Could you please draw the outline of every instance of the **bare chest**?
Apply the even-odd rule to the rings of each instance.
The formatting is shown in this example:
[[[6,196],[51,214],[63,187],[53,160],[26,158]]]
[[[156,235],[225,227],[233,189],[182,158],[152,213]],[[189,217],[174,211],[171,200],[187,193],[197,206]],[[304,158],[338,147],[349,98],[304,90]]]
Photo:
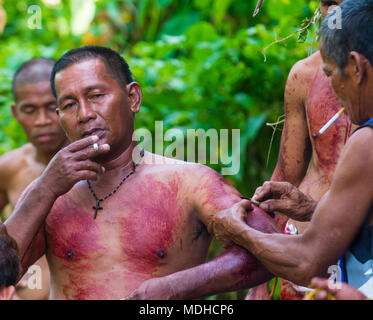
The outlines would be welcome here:
[[[112,268],[138,274],[145,274],[155,276],[162,272],[162,268],[171,266],[176,269],[182,266],[192,251],[187,245],[192,242],[197,224],[186,203],[186,199],[180,196],[176,185],[163,185],[150,188],[124,188],[116,195],[100,204],[102,209],[97,212],[97,219],[93,219],[96,203],[94,199],[88,192],[60,197],[55,204],[51,213],[47,219],[46,227],[48,246],[53,259],[59,265],[74,271],[79,271],[83,268],[87,272],[109,272]]]

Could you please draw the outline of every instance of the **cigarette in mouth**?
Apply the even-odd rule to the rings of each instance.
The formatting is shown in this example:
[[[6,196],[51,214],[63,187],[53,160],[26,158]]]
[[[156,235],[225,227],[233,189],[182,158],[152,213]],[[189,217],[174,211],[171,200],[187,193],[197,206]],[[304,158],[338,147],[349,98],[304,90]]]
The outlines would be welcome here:
[[[320,129],[319,133],[320,135],[324,133],[340,116],[344,111],[344,108],[343,108],[337,112],[324,126]]]

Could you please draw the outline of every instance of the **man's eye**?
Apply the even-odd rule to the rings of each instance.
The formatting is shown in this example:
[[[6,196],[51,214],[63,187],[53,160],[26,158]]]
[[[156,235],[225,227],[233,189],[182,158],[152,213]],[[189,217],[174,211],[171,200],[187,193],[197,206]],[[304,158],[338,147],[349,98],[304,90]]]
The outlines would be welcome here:
[[[25,107],[27,108],[23,108],[22,111],[23,112],[27,114],[32,114],[35,110],[35,108],[31,107]]]
[[[65,104],[62,108],[62,110],[65,110],[73,106],[75,104],[73,103],[67,103],[69,104]]]
[[[103,94],[95,94],[91,96],[90,99],[91,100],[97,100],[103,97],[105,95]]]
[[[57,107],[55,104],[52,104],[48,106],[48,111],[55,112]]]

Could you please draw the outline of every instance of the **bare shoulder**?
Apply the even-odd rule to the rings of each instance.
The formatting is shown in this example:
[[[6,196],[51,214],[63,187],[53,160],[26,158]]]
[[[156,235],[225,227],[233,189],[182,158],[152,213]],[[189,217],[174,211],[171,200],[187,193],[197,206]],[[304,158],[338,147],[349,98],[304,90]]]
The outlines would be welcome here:
[[[23,168],[24,168],[27,157],[31,155],[33,151],[33,146],[29,143],[14,150],[8,152],[0,157],[0,181],[7,181],[17,173]]]
[[[310,56],[297,62],[292,68],[289,74],[288,79],[287,85],[295,84],[299,87],[303,86],[308,87],[313,79],[316,73],[322,66],[322,60],[319,51]]]
[[[346,161],[347,159],[350,162],[356,163],[360,165],[365,164],[369,164],[369,169],[373,167],[371,164],[373,163],[373,129],[369,127],[366,127],[359,130],[352,135],[348,140],[345,146],[343,154],[341,159]]]
[[[293,67],[291,71],[291,73],[299,73],[299,76],[304,79],[307,79],[314,76],[317,70],[318,69],[322,67],[322,60],[321,55],[319,51],[316,52],[310,56],[297,62]]]
[[[336,175],[339,174],[339,178],[345,181],[367,181],[370,186],[370,182],[373,178],[373,129],[368,127],[360,129],[349,138],[341,155],[336,171]]]
[[[206,165],[169,158],[162,156],[146,152],[144,159],[144,163],[146,167],[144,171],[145,174],[155,174],[159,177],[163,177],[178,176],[183,184],[189,186],[198,186],[201,190],[203,186],[215,184],[230,185],[220,174]]]
[[[158,155],[152,153],[146,152],[143,163],[145,165],[143,172],[146,174],[154,174],[160,177],[166,177],[172,175],[177,175],[182,177],[184,182],[194,178],[205,171],[209,169],[209,168],[200,164],[185,161]]]
[[[309,91],[312,82],[317,72],[321,67],[321,56],[317,51],[316,53],[305,59],[298,61],[292,68],[289,74],[286,85],[285,92],[285,111],[289,112],[294,109],[294,111],[298,112],[300,107],[304,108],[303,107],[306,101]]]

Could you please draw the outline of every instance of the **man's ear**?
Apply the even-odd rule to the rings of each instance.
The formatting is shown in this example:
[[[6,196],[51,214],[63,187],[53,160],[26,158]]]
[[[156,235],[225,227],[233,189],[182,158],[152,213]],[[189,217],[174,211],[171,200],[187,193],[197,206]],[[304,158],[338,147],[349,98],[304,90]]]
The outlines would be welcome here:
[[[367,73],[368,61],[366,58],[359,53],[355,51],[351,51],[349,55],[349,63],[348,61],[350,75],[351,75],[354,82],[358,85],[360,85],[365,79]]]
[[[142,102],[142,90],[140,85],[136,82],[130,82],[126,87],[130,104],[130,108],[133,113],[138,113],[140,109]]]
[[[18,121],[18,114],[16,106],[16,104],[14,103],[11,104],[11,109],[13,117]]]
[[[15,288],[14,286],[10,286],[8,287],[4,287],[0,289],[0,300],[11,300],[15,292]]]

